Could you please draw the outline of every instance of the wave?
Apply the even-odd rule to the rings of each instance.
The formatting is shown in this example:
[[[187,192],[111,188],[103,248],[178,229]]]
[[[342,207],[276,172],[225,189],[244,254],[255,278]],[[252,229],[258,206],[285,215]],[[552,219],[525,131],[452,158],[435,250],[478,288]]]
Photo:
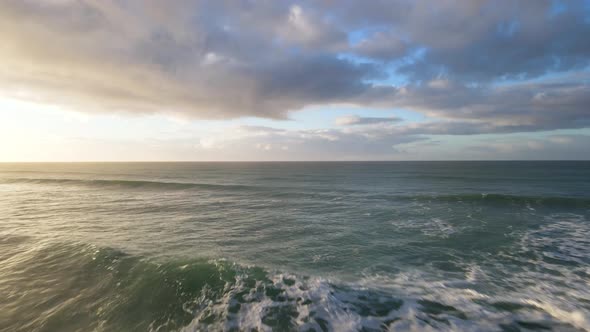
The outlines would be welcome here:
[[[463,282],[456,288],[451,280],[430,280],[420,275],[402,275],[395,277],[368,277],[352,284],[319,277],[303,276],[233,263],[225,260],[185,259],[155,260],[111,248],[77,243],[37,243],[25,250],[18,251],[0,265],[0,293],[5,294],[0,300],[0,331],[62,330],[187,331],[217,330],[262,331],[319,331],[438,330],[471,331],[517,330],[525,328],[572,330],[590,328],[587,314],[579,311],[568,312],[549,302],[531,298],[514,298],[504,295],[497,298],[479,293]]]
[[[554,196],[531,196],[521,195],[499,194],[471,194],[437,195],[424,195],[402,196],[386,196],[394,200],[405,200],[425,202],[443,202],[466,203],[494,204],[499,205],[505,205],[509,204],[516,205],[528,205],[552,207],[575,207],[586,208],[590,207],[590,198],[582,197]]]
[[[235,191],[263,191],[268,195],[278,198],[288,198],[312,196],[319,199],[323,198],[330,199],[342,199],[348,197],[352,199],[372,199],[394,201],[413,201],[425,203],[439,202],[444,203],[469,203],[493,205],[514,205],[534,207],[590,208],[590,198],[586,197],[560,196],[541,196],[519,195],[496,193],[464,193],[443,195],[435,194],[428,195],[370,194],[364,192],[345,190],[339,191],[316,189],[307,191],[301,188],[291,187],[266,187],[255,185],[198,183],[186,182],[173,182],[146,180],[98,179],[51,178],[5,178],[0,180],[0,184],[18,184],[71,185],[108,188],[183,190],[198,189],[222,191],[226,190]]]
[[[237,190],[248,190],[256,187],[246,185],[226,184],[195,183],[187,182],[171,182],[161,181],[139,180],[102,179],[82,179],[60,178],[6,178],[0,180],[0,183],[9,184],[17,184],[21,183],[58,185],[62,184],[69,185],[80,185],[104,187],[146,188],[161,189],[183,189],[198,188],[214,190],[217,189],[222,190],[226,189]]]

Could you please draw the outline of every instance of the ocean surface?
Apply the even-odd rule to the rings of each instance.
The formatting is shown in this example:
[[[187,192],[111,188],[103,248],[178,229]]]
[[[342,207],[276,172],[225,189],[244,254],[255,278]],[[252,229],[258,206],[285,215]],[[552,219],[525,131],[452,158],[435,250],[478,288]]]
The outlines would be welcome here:
[[[0,331],[415,331],[590,331],[590,162],[361,162],[301,163],[62,163],[0,164]]]

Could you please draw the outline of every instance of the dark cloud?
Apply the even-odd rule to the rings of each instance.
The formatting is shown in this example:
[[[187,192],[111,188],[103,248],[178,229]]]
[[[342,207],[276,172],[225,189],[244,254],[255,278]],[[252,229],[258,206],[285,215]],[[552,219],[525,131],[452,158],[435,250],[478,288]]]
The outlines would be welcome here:
[[[546,0],[532,1],[488,0],[457,1],[453,0],[433,1],[391,1],[369,0],[360,2],[350,1],[324,4],[324,10],[336,13],[348,26],[358,29],[374,28],[379,32],[367,35],[361,44],[372,45],[373,56],[377,58],[388,58],[392,61],[399,60],[404,54],[412,58],[400,67],[399,71],[414,80],[428,80],[443,75],[455,79],[486,82],[493,79],[535,77],[550,72],[582,68],[589,65],[590,41],[586,36],[590,34],[589,7],[588,2],[583,0],[560,1]],[[422,49],[417,57],[403,51]]]
[[[0,36],[4,43],[0,51],[0,86],[5,94],[68,107],[79,111],[149,113],[162,112],[197,118],[233,118],[243,116],[286,118],[289,112],[313,105],[341,104],[381,108],[403,108],[423,113],[439,121],[388,129],[405,131],[409,135],[444,133],[462,134],[530,131],[590,127],[590,89],[587,76],[571,79],[570,72],[586,73],[590,60],[590,13],[587,1],[483,1],[378,1],[299,2],[257,1],[181,1],[169,2],[151,1],[45,0],[7,0],[0,3]],[[359,118],[357,124],[386,125],[391,120]],[[404,85],[390,85],[392,76],[405,79]],[[547,79],[558,74],[565,79]]]
[[[445,29],[439,20],[432,21],[439,26],[423,26],[420,34],[428,37],[424,44],[427,49],[423,58],[402,68],[401,71],[417,78],[442,74],[468,81],[487,81],[500,78],[516,79],[536,77],[547,73],[582,68],[589,65],[590,40],[584,36],[590,34],[590,25],[587,20],[587,12],[582,1],[566,1],[567,11],[552,15],[554,1],[496,1],[492,3],[480,1],[480,6],[474,6],[459,19],[451,15],[448,19],[464,25],[455,31]],[[469,37],[462,40],[454,41],[453,33]],[[470,36],[471,31],[479,32]],[[450,39],[449,45],[445,43]]]
[[[422,84],[412,84],[399,88],[383,87],[378,90],[374,89],[361,98],[364,103],[378,107],[392,106],[416,110],[433,118],[473,123],[465,130],[470,132],[479,127],[487,133],[549,130],[553,129],[582,128],[590,126],[590,85],[582,82],[544,83],[526,83],[496,86],[486,85],[472,87],[445,80],[435,80]]]
[[[409,43],[396,34],[392,31],[377,31],[372,34],[351,47],[353,52],[358,55],[371,59],[385,61],[390,61],[397,60],[404,57],[409,52]]]

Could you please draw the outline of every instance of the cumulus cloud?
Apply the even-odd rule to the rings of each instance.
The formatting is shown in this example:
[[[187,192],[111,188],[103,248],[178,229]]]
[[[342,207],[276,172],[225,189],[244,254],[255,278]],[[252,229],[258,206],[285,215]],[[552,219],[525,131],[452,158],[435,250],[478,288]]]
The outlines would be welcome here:
[[[564,2],[544,0],[534,1],[483,0],[471,1],[340,1],[336,2],[288,1],[233,2],[213,1],[126,1],[104,0],[56,1],[8,0],[0,3],[0,36],[4,43],[0,51],[0,87],[5,95],[59,105],[82,112],[166,113],[195,118],[233,118],[247,116],[270,118],[286,118],[290,112],[310,106],[340,104],[379,108],[403,108],[423,113],[439,122],[395,129],[410,132],[470,134],[481,133],[530,131],[590,127],[590,90],[588,77],[548,81],[547,76],[577,71],[584,73],[590,62],[590,28],[588,2],[577,0]],[[338,120],[344,125],[387,124],[395,119],[358,117]],[[404,82],[392,85],[392,77]]]

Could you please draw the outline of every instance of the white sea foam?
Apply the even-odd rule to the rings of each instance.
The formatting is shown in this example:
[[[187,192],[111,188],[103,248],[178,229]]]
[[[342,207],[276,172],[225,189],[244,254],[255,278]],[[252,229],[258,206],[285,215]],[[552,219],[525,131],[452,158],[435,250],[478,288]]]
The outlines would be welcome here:
[[[448,238],[453,234],[457,233],[461,231],[461,229],[444,220],[440,218],[435,217],[433,218],[416,219],[402,220],[394,220],[390,222],[400,229],[411,230],[419,231],[419,232],[428,237],[443,238]]]
[[[219,330],[229,330],[233,328],[244,330],[272,331],[272,327],[267,324],[269,320],[289,319],[288,329],[304,331],[312,329],[318,331],[358,331],[364,329],[399,331],[498,331],[501,326],[517,326],[529,324],[556,328],[563,331],[590,330],[588,314],[580,310],[567,311],[557,299],[543,298],[531,288],[517,293],[500,295],[484,294],[468,286],[474,284],[468,280],[449,280],[439,281],[418,271],[400,274],[394,278],[387,276],[371,276],[354,283],[339,283],[321,278],[298,278],[292,275],[278,274],[272,275],[266,286],[282,290],[279,298],[273,298],[260,289],[265,282],[260,281],[248,291],[238,311],[232,314],[229,309],[238,303],[236,295],[245,290],[244,285],[239,285],[226,293],[222,299],[208,302],[209,308],[198,315],[184,331]],[[203,316],[213,314],[224,318],[211,324],[202,323]],[[500,308],[502,304],[516,308],[509,310]]]
[[[269,274],[266,280],[257,280],[255,285],[247,286],[247,278],[238,279],[235,284],[229,285],[222,298],[215,300],[202,296],[203,308],[184,331],[219,330],[246,330],[271,331],[274,323],[275,329],[330,331],[386,330],[395,331],[496,331],[507,328],[517,329],[546,328],[562,331],[590,331],[590,308],[584,302],[590,300],[590,289],[587,278],[590,274],[585,253],[589,252],[590,225],[578,215],[558,214],[550,216],[544,226],[523,232],[519,243],[503,252],[482,259],[477,263],[465,263],[463,277],[452,278],[424,269],[409,270],[393,275],[368,275],[355,282],[349,283],[317,277],[304,278],[284,273]],[[220,318],[211,323],[204,320],[209,314]],[[565,237],[570,241],[559,241]],[[498,256],[503,260],[499,265]],[[442,224],[440,220],[432,223]]]

